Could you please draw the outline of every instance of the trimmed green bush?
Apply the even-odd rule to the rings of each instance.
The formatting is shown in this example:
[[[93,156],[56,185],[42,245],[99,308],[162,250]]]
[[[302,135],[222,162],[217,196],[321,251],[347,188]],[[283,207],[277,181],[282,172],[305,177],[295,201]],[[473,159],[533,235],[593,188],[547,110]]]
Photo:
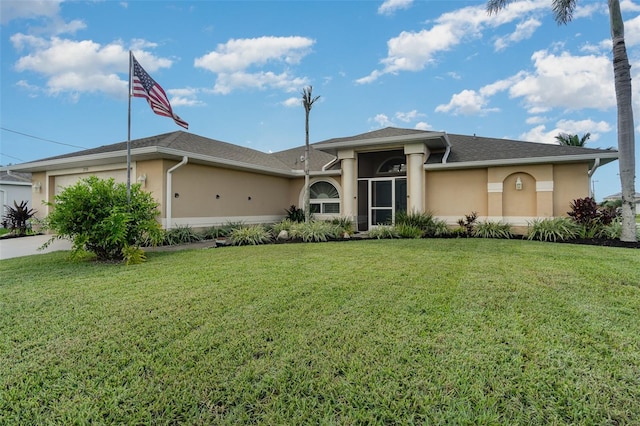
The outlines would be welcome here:
[[[47,203],[53,209],[43,222],[43,227],[57,234],[45,246],[57,238],[65,238],[72,241],[72,256],[79,256],[84,250],[94,253],[98,260],[122,260],[126,257],[124,251],[128,247],[139,247],[148,240],[155,245],[162,241],[163,231],[156,219],[159,214],[158,205],[150,194],[141,190],[140,185],[136,184],[131,186],[131,202],[127,201],[127,184],[116,184],[113,178],[105,180],[92,176],[68,187],[55,197],[55,203]]]

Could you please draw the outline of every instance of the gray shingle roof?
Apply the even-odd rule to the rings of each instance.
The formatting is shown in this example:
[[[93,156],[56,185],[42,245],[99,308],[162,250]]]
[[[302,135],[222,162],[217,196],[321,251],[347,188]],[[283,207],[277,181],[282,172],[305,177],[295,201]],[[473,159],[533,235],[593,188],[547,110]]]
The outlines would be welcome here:
[[[174,152],[172,159],[177,155],[192,155],[206,157],[204,161],[229,161],[244,164],[256,169],[263,169],[287,173],[304,170],[304,164],[301,158],[304,154],[304,145],[273,153],[267,153],[229,143],[208,138],[182,131],[176,131],[150,137],[132,140],[131,145],[132,153],[144,151],[144,148],[158,148]],[[614,161],[617,156],[617,151],[566,146],[493,138],[452,134],[445,134],[451,146],[446,164],[451,165],[485,161],[510,162],[521,160],[535,159],[562,158],[565,162],[573,156],[579,157],[590,156],[596,157],[602,153],[608,153],[604,162]],[[382,129],[347,137],[328,139],[311,145],[331,151],[331,145],[343,146],[365,142],[357,146],[366,150],[367,141],[391,141],[395,144],[402,142],[403,137],[414,138],[425,135],[425,139],[443,137],[444,133],[402,128],[387,127]],[[114,153],[126,151],[126,141],[40,160],[20,165],[19,170],[30,170],[29,164],[40,163],[41,167],[51,161],[80,158],[86,156]],[[317,171],[336,158],[331,153],[316,149],[310,149],[310,170]],[[444,147],[441,152],[433,152],[427,160],[427,164],[440,164],[444,155]]]
[[[0,171],[0,181],[5,183],[9,182],[24,183],[31,183],[31,173],[15,172],[11,172],[11,174],[5,171]]]

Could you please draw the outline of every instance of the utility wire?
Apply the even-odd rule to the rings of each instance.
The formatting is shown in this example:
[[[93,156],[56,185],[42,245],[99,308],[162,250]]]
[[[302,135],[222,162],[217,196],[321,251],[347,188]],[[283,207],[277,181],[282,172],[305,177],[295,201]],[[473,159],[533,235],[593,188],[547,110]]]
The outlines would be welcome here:
[[[0,127],[0,129],[9,132],[17,134],[35,139],[60,145],[83,149],[87,149],[88,148],[80,146],[59,142],[55,141],[20,132],[2,127]]]
[[[0,157],[5,156],[3,157],[7,157],[23,162],[25,162],[25,160],[9,155],[5,154],[1,152],[0,153]]]

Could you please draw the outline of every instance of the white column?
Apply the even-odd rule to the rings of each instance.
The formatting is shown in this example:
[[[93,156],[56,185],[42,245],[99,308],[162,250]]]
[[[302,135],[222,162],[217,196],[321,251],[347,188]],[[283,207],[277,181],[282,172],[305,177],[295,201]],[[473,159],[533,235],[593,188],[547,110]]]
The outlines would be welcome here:
[[[346,150],[338,152],[338,157],[341,161],[342,179],[342,210],[341,215],[355,221],[356,214],[355,213],[356,198],[357,178],[355,155],[354,150]]]
[[[404,150],[407,160],[407,195],[408,193],[407,208],[408,212],[423,212],[424,208],[424,195],[425,191],[424,182],[424,167],[423,167],[426,150],[425,144],[417,144],[405,145]]]

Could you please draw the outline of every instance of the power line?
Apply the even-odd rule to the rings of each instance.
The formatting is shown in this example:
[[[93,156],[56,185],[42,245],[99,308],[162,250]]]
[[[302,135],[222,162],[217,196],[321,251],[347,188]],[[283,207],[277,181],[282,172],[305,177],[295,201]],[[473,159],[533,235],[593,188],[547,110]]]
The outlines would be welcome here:
[[[0,153],[0,157],[5,156],[3,157],[7,157],[23,162],[25,162],[25,160],[9,155],[5,154],[1,152]]]
[[[17,134],[35,139],[60,145],[83,149],[87,149],[88,148],[80,146],[59,142],[55,141],[20,132],[2,127],[0,127],[0,129],[9,132]]]

